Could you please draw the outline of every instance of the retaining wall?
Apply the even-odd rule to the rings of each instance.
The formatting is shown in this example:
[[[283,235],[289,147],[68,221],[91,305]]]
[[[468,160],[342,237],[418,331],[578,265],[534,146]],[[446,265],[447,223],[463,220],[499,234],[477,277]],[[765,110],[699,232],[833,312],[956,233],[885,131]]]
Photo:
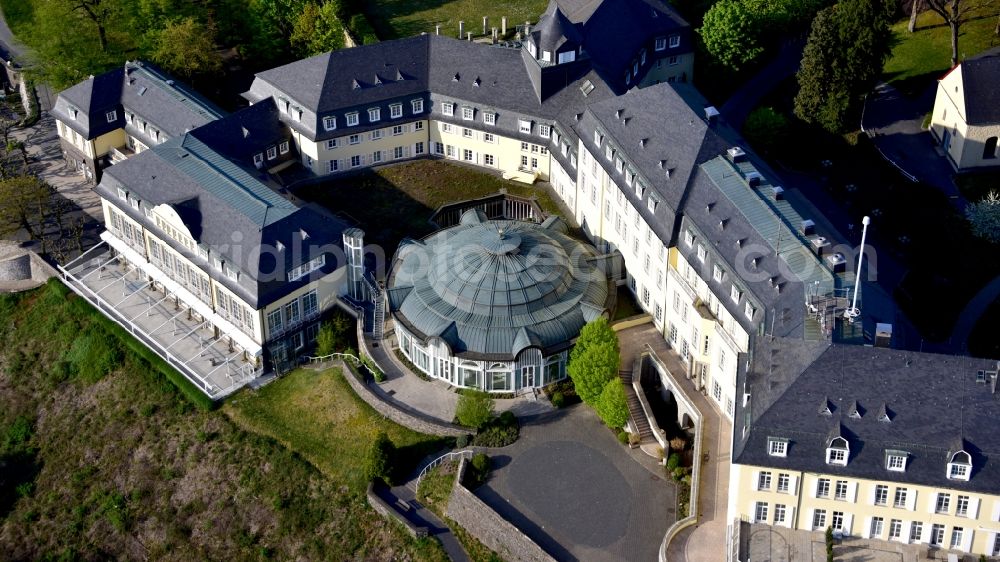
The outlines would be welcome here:
[[[446,511],[446,515],[492,550],[496,552],[505,560],[512,562],[556,562],[551,556],[515,526],[501,516],[461,484],[468,464],[463,457],[460,461],[455,481]]]
[[[374,492],[374,484],[370,482],[367,487],[366,494],[367,500],[370,506],[377,512],[384,517],[399,522],[406,530],[410,535],[416,538],[420,538],[428,536],[428,528],[416,525],[401,514],[392,506]]]

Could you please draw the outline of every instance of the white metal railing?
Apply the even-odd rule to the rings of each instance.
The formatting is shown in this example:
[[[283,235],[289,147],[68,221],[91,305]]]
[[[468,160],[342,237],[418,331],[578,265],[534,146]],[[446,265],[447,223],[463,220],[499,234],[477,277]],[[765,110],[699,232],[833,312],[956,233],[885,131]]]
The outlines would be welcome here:
[[[472,448],[462,449],[462,450],[449,452],[433,460],[424,467],[419,473],[414,486],[414,491],[417,492],[421,481],[428,472],[445,462],[454,461],[464,458],[470,461],[475,452]]]
[[[213,399],[224,397],[242,386],[245,381],[257,374],[260,369],[247,370],[247,365],[237,368],[237,372],[242,374],[237,377],[230,376],[231,384],[223,388],[218,388],[186,365],[187,361],[182,360],[169,351],[169,347],[165,347],[154,339],[151,334],[147,335],[145,330],[130,319],[123,316],[109,303],[62,266],[58,265],[64,281],[69,288],[88,301],[106,317],[122,327],[198,387],[203,392]],[[231,363],[228,360],[218,367]]]

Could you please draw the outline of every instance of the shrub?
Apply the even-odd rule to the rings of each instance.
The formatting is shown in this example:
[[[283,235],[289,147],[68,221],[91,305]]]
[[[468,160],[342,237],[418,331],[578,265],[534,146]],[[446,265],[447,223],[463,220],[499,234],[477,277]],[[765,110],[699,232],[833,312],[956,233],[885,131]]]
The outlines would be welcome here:
[[[486,392],[470,390],[463,392],[458,401],[456,408],[456,417],[459,423],[464,426],[478,429],[482,427],[492,418],[494,409],[494,401]]]
[[[611,428],[623,428],[629,419],[629,412],[622,382],[616,377],[607,382],[597,401],[594,405],[596,411],[598,415],[607,426]]]
[[[617,435],[618,440],[621,444],[626,445],[629,443],[629,433],[624,431],[620,431]]]
[[[501,416],[486,423],[479,431],[472,441],[473,445],[488,447],[503,447],[513,443],[519,438],[519,428],[516,417],[510,411],[505,411]]]
[[[560,408],[564,407],[565,403],[565,397],[561,391],[557,391],[551,395],[551,401],[552,405],[556,408]]]
[[[509,427],[517,424],[517,419],[515,415],[510,411],[508,410],[501,413],[499,417],[499,422],[502,426]]]
[[[490,459],[485,453],[478,453],[472,457],[469,467],[466,473],[467,483],[477,486],[485,481],[488,476],[490,469]]]
[[[827,527],[825,532],[825,536],[826,554],[827,562],[833,562],[834,558],[834,545],[833,532],[832,527]]]
[[[672,472],[680,466],[681,459],[679,454],[674,453],[669,455],[666,466],[669,471]]]
[[[468,434],[461,434],[456,439],[456,448],[462,449],[468,446],[470,438]]]
[[[121,350],[117,342],[102,330],[98,329],[76,338],[66,356],[66,360],[73,364],[75,373],[79,375],[84,381],[91,383],[96,382],[119,365],[122,358]]]
[[[372,480],[379,479],[383,480],[387,485],[391,485],[392,481],[392,471],[396,453],[396,448],[385,432],[379,432],[376,436],[369,449],[366,467],[366,477]]]
[[[329,322],[325,322],[321,327],[316,337],[316,355],[321,357],[329,355],[334,352],[336,342],[336,338],[332,327]]]

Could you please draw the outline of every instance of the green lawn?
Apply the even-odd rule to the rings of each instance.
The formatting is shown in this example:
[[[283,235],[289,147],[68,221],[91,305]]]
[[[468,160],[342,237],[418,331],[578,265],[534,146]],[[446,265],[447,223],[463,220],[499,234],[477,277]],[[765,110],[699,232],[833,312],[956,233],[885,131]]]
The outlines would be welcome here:
[[[107,559],[192,560],[417,560],[443,562],[447,559],[436,540],[415,541],[370,509],[350,474],[322,472],[275,440],[242,430],[221,411],[194,408],[163,375],[116,334],[106,329],[101,315],[54,280],[46,287],[16,295],[0,295],[0,480],[0,555],[3,560],[103,560]]]
[[[508,17],[508,33],[513,33],[515,25],[522,24],[526,21],[536,22],[549,3],[545,0],[502,0],[498,1],[482,0],[373,0],[366,3],[366,12],[381,39],[390,39],[417,35],[423,32],[434,33],[436,25],[440,24],[442,35],[458,37],[458,21],[464,21],[466,31],[482,35],[482,19],[485,15],[489,19],[489,28],[495,27],[500,28],[502,16]]]
[[[365,457],[372,439],[380,431],[385,431],[401,452],[402,477],[423,457],[445,446],[445,440],[414,432],[385,419],[360,399],[346,382],[340,369],[331,369],[323,372],[301,369],[289,374],[257,391],[245,391],[227,403],[222,410],[242,428],[274,439],[302,456],[325,473],[346,483],[359,492],[368,484],[363,474]]]
[[[404,237],[419,238],[431,233],[434,229],[428,221],[435,210],[443,204],[495,194],[502,189],[513,195],[536,198],[543,211],[550,214],[559,214],[558,208],[547,189],[505,180],[495,175],[468,167],[439,160],[418,160],[375,170],[366,170],[357,175],[312,185],[297,191],[296,195],[348,216],[358,221],[366,233],[366,242],[381,245],[390,257]]]
[[[892,83],[909,95],[919,95],[925,88],[949,69],[951,56],[950,29],[938,14],[928,10],[919,16],[916,31],[912,34],[907,32],[908,18],[896,23],[893,28],[897,43],[889,60],[884,67],[884,76]],[[991,7],[985,5],[980,11],[971,15],[971,19],[960,27],[959,46],[959,60],[965,59],[1000,43],[994,32],[997,21],[995,13],[990,14]],[[994,4],[991,11],[997,10]]]

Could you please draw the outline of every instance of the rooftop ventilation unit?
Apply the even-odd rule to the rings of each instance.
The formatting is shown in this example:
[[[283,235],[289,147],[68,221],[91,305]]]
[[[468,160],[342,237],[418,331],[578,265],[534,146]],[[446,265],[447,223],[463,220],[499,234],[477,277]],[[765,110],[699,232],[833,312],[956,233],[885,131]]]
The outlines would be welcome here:
[[[715,121],[720,114],[720,112],[713,106],[707,106],[704,108],[705,116],[706,120],[711,123]]]
[[[734,163],[741,162],[746,159],[746,154],[744,150],[739,146],[735,146],[727,150],[727,154]]]
[[[774,186],[771,190],[773,199],[777,201],[784,199],[784,189],[780,186]]]
[[[745,175],[745,179],[750,187],[755,187],[759,186],[762,182],[763,178],[760,173],[755,171],[751,171]]]
[[[804,219],[801,224],[801,233],[804,235],[809,235],[814,234],[815,230],[815,224],[813,220],[809,219]]]

